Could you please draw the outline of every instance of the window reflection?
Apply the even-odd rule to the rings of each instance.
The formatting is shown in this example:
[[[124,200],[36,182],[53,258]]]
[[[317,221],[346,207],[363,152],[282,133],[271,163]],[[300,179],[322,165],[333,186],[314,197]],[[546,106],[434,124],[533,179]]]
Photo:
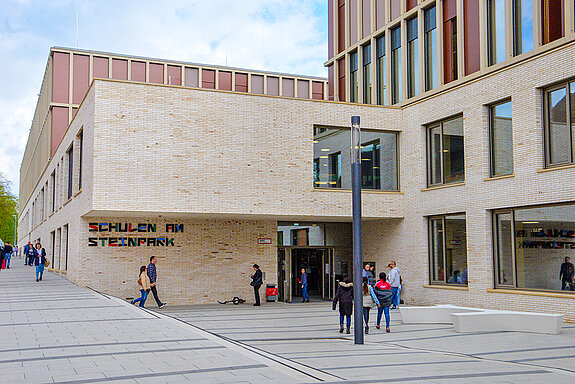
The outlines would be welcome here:
[[[358,103],[358,77],[357,79],[358,71],[358,61],[357,52],[352,52],[350,55],[350,102],[354,103]]]
[[[499,63],[505,60],[506,39],[505,28],[505,0],[488,0],[488,32],[489,54],[489,64],[492,65]]]
[[[377,101],[378,105],[386,105],[386,75],[385,65],[386,67],[385,58],[385,36],[381,36],[376,39],[376,53],[377,61],[376,65],[377,77]]]
[[[436,88],[438,86],[437,45],[436,13],[436,7],[432,7],[424,11],[424,31],[425,35],[424,40],[425,48],[425,87],[426,91]]]
[[[400,27],[395,27],[397,28],[391,30],[391,59],[392,93],[392,104],[398,103],[402,100],[401,77],[401,31]]]
[[[430,225],[429,238],[430,249],[431,283],[438,283],[460,285],[466,285],[468,281],[467,258],[466,229],[466,218],[465,214],[458,214],[431,218],[429,221]]]
[[[367,45],[363,47],[363,103],[371,104],[371,94],[372,90],[371,73],[371,45]]]
[[[416,17],[407,21],[407,50],[408,69],[407,73],[408,77],[408,97],[416,96],[419,92],[419,66],[418,33],[418,21]]]
[[[512,112],[512,105],[510,101],[499,104],[490,107],[490,132],[491,154],[491,176],[498,176],[513,174],[513,143]]]
[[[465,177],[464,162],[464,149],[463,120],[462,116],[436,124],[428,128],[428,185],[445,184],[464,181]]]
[[[533,50],[534,46],[534,37],[533,22],[534,18],[533,7],[533,0],[513,0],[514,46],[514,55],[516,55]]]

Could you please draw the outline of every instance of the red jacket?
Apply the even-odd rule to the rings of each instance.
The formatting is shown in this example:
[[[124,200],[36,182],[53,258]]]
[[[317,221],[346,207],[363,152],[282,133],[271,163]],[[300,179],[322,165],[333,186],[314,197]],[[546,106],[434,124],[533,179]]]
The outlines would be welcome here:
[[[391,285],[386,281],[380,280],[374,285],[380,289],[390,289],[391,291]]]

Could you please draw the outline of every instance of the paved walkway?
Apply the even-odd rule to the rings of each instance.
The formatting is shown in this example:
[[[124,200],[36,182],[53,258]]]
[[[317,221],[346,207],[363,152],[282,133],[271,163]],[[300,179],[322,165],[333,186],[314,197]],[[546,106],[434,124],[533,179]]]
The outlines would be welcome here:
[[[15,259],[12,269],[0,271],[0,383],[178,383],[182,382],[225,383],[398,383],[564,383],[575,382],[575,326],[566,324],[561,335],[542,335],[508,332],[476,334],[456,334],[452,327],[444,325],[401,325],[399,312],[392,312],[392,334],[373,328],[362,347],[353,345],[353,335],[338,334],[338,317],[328,302],[314,302],[307,304],[266,303],[259,308],[248,305],[168,306],[161,310],[142,310],[124,301],[73,285],[60,276],[45,272],[43,282],[35,283],[34,268],[23,266],[23,261]]]

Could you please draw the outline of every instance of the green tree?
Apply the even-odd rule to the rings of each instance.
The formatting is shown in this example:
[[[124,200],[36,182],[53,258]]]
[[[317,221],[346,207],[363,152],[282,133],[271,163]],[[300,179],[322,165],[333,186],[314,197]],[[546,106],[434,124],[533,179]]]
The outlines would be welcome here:
[[[15,233],[15,215],[17,215],[18,203],[17,198],[10,192],[10,183],[4,174],[0,173],[0,238],[5,242],[15,243],[14,235]]]

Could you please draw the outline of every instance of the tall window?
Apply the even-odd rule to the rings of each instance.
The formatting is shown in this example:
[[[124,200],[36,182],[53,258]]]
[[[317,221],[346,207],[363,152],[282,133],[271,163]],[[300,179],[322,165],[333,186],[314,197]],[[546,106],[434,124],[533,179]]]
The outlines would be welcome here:
[[[363,103],[367,104],[371,104],[372,81],[371,80],[371,45],[367,45],[362,47],[363,55]]]
[[[563,204],[496,210],[493,215],[495,282],[495,287],[556,291],[575,291],[575,287],[570,272],[565,259],[569,258],[571,263],[575,263],[575,204]]]
[[[354,103],[358,103],[358,77],[357,79],[358,71],[358,59],[357,52],[352,52],[350,55],[350,102]]]
[[[513,35],[514,55],[516,55],[533,50],[534,46],[534,36],[533,21],[534,17],[533,8],[533,0],[513,0],[512,7],[513,5]]]
[[[51,176],[50,176],[51,196],[51,213],[55,211],[56,203],[56,181],[55,172],[52,172]]]
[[[415,97],[419,92],[419,62],[418,39],[418,22],[417,18],[413,18],[407,21],[407,53],[408,69],[407,73],[408,87],[408,97]]]
[[[464,150],[463,117],[459,117],[448,120],[429,126],[427,130],[428,172],[428,185],[431,186],[461,182],[465,180],[464,165]]]
[[[349,149],[349,128],[332,128],[314,127],[314,188],[351,188],[351,176],[350,172],[351,156]],[[398,191],[398,160],[397,145],[398,135],[394,132],[375,130],[362,130],[361,159],[361,166],[362,188],[392,191]]]
[[[571,164],[575,163],[575,81],[561,84],[545,91],[545,97],[546,126],[545,129],[546,165],[551,166]]]
[[[541,0],[541,11],[543,34],[543,44],[546,44],[556,40],[564,36],[564,0]]]
[[[505,22],[505,0],[488,0],[488,31],[489,65],[493,65],[501,62],[505,60],[506,53]]]
[[[510,100],[505,102],[490,106],[490,145],[491,169],[490,176],[498,176],[509,175],[513,173],[513,146],[512,111],[512,104]]]
[[[437,46],[437,39],[436,16],[436,9],[434,5],[433,7],[424,10],[424,24],[425,68],[425,87],[426,91],[436,88],[438,85],[438,77]]]
[[[437,216],[429,218],[429,250],[430,280],[432,284],[445,284],[466,285],[468,282],[467,259],[466,228],[466,218],[465,214],[456,214],[452,215]]]
[[[377,87],[377,105],[385,105],[386,101],[386,72],[385,49],[385,36],[381,36],[376,39],[376,57]]]
[[[392,99],[392,104],[398,103],[402,101],[402,97],[401,82],[402,84],[401,75],[402,70],[401,63],[401,27],[397,27],[391,30],[391,65]]]
[[[82,176],[83,156],[83,131],[81,131],[78,135],[78,152],[79,163],[78,161],[79,169],[79,190],[83,189],[82,188]]]
[[[68,172],[67,177],[68,175],[68,185],[67,198],[69,199],[72,197],[73,193],[73,147],[70,147],[70,148],[67,152]]]

